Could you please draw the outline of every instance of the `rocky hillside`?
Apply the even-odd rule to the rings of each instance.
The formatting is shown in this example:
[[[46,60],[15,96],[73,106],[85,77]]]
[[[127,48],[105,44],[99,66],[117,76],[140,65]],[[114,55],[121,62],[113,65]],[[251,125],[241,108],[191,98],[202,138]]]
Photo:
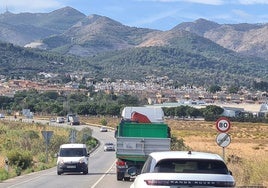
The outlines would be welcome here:
[[[237,24],[217,24],[217,23],[202,19],[199,19],[193,22],[188,22],[182,23],[178,25],[172,29],[173,31],[184,30],[194,33],[198,35],[209,39],[226,48],[245,55],[257,56],[263,58],[268,59],[268,46],[266,45],[268,42],[268,35],[267,37],[268,29],[268,24],[249,24],[245,23]]]
[[[70,7],[66,7],[49,13],[25,13],[15,14],[8,12],[0,15],[0,41],[7,42],[22,46],[27,45],[27,47],[39,47],[59,52],[64,54],[68,53],[83,56],[89,56],[103,52],[116,50],[127,49],[135,47],[154,46],[174,46],[174,41],[178,36],[185,37],[189,36],[188,32],[208,39],[227,49],[246,55],[255,56],[268,59],[268,45],[267,47],[268,38],[266,34],[268,31],[268,24],[249,24],[245,23],[237,24],[220,24],[203,19],[199,19],[195,21],[180,23],[172,29],[168,31],[162,31],[140,28],[126,26],[118,22],[107,17],[96,15],[91,15],[87,16],[76,10]]]
[[[268,48],[264,42],[268,40],[265,36],[267,25],[249,24],[224,25],[201,19],[194,22],[182,23],[168,31],[162,31],[142,28],[130,27],[104,16],[94,15],[87,16],[69,7],[66,7],[46,14],[32,14],[28,13],[14,14],[7,12],[0,15],[0,40],[23,46],[43,48],[43,50],[26,49],[4,43],[0,45],[0,75],[30,78],[43,71],[55,73],[69,73],[87,71],[91,77],[100,79],[107,77],[114,79],[124,79],[141,80],[149,76],[163,77],[167,76],[177,84],[187,84],[210,85],[214,84],[223,85],[246,85],[250,87],[255,80],[268,82],[268,56],[266,52]]]
[[[91,15],[83,19],[78,22],[62,34],[49,37],[44,39],[43,42],[47,47],[47,49],[64,53],[68,53],[83,56],[88,56],[99,53],[107,51],[111,51],[131,48],[135,47],[140,44],[147,35],[156,32],[153,30],[140,28],[130,27],[124,25],[107,17],[95,15]]]
[[[59,34],[63,32],[68,29],[80,20],[87,16],[70,7],[64,7],[66,8],[59,9],[49,13],[26,13],[14,14],[10,12],[5,12],[4,14],[0,14],[0,40],[4,42],[9,42],[18,45],[23,46],[28,43],[48,37],[52,35]]]

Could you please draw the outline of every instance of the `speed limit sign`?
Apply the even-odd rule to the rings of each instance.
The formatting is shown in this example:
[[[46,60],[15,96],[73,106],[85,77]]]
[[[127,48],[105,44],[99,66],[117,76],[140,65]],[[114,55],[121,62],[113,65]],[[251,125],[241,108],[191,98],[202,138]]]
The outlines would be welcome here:
[[[226,132],[230,129],[231,125],[229,119],[224,117],[219,118],[216,122],[216,127],[219,132]]]

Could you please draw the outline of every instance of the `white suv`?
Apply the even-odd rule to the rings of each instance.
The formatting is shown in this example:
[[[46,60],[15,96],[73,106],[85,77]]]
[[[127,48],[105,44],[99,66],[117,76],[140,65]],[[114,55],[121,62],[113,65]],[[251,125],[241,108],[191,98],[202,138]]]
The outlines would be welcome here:
[[[231,173],[228,169],[223,159],[219,155],[215,154],[202,152],[182,151],[168,151],[164,152],[154,152],[150,154],[145,163],[141,172],[141,174],[136,177],[133,183],[130,188],[141,188],[152,187],[170,188],[197,187],[235,187],[235,181]]]

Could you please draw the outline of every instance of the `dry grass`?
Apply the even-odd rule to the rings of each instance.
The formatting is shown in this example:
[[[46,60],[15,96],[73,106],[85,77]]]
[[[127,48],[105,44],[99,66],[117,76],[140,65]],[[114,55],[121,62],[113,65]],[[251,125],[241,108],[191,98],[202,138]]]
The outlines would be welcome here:
[[[237,183],[237,186],[256,185],[268,186],[268,124],[252,123],[245,123],[231,122],[231,128],[228,133],[231,137],[231,144],[224,149],[225,153],[225,159],[230,170],[232,171]],[[216,127],[215,122],[195,121],[167,120],[168,125],[171,126],[172,134],[178,138],[182,138],[185,144],[191,148],[192,150],[216,153],[223,156],[223,148],[217,145],[216,141],[216,137],[218,133]],[[100,124],[100,119],[105,118],[108,122],[108,126],[115,127],[121,119],[116,118],[98,117],[89,117],[83,119],[84,122],[89,123]]]
[[[268,138],[268,124],[250,123],[241,123],[233,122],[231,130],[227,133],[231,136],[231,144],[224,149],[225,155],[225,159],[237,182],[237,186],[248,185],[259,185],[268,186]],[[185,144],[193,150],[203,151],[217,153],[223,157],[223,148],[217,145],[216,141],[216,137],[218,133],[214,122],[192,121],[180,121],[170,120],[168,123],[172,129],[172,133],[179,138],[183,138]]]

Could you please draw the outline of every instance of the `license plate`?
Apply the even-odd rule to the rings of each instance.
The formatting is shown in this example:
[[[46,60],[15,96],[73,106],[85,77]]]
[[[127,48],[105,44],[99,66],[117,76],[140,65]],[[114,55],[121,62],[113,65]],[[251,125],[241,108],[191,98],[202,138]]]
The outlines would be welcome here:
[[[77,167],[73,165],[69,165],[69,166],[66,167],[68,168],[75,168]]]

